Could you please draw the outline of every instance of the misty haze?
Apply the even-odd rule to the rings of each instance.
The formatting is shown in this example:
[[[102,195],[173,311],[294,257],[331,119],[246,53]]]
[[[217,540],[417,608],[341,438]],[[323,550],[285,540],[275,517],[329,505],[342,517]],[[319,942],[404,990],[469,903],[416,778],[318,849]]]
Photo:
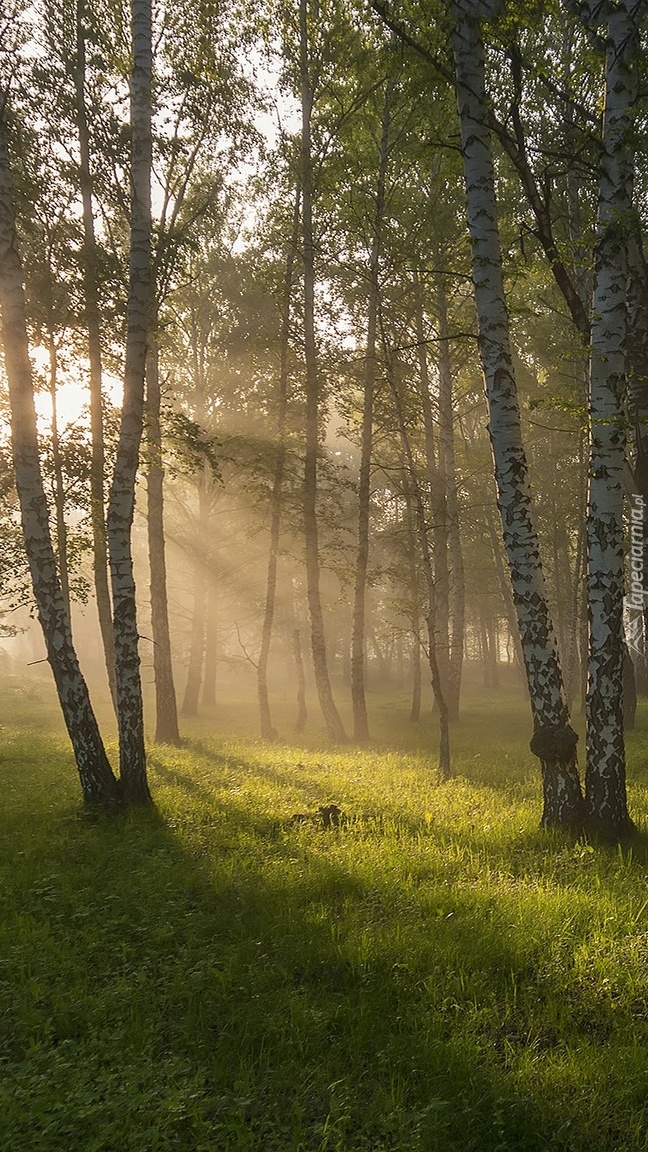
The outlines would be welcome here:
[[[523,5],[510,0],[348,0],[245,0],[8,0],[0,17],[0,1020],[0,1152],[645,1152],[648,1037],[648,687],[646,589],[648,471],[647,0]]]

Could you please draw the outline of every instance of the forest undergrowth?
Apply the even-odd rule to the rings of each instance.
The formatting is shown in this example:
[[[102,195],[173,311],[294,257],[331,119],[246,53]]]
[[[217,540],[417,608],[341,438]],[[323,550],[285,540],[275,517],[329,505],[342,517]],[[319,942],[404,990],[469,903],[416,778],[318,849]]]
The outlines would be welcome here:
[[[540,792],[536,764],[528,749],[528,712],[518,696],[474,693],[453,739],[455,777],[440,785],[434,772],[435,726],[428,714],[416,728],[408,724],[404,697],[373,696],[375,739],[370,747],[333,749],[315,742],[265,744],[233,730],[250,704],[227,708],[228,733],[218,708],[187,730],[183,749],[150,746],[149,765],[156,810],[93,821],[81,814],[73,759],[48,688],[26,688],[6,677],[0,691],[0,1016],[0,1148],[5,1152],[431,1152],[543,1152],[636,1152],[648,1148],[648,838],[648,709],[640,709],[638,729],[628,737],[629,797],[639,834],[623,848],[598,847],[539,830]],[[337,829],[289,818],[333,801],[344,813]]]

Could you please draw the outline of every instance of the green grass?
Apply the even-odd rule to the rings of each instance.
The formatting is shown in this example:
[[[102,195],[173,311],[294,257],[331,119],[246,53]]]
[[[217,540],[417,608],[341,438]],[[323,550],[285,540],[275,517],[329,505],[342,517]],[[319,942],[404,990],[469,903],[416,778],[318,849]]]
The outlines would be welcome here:
[[[539,831],[540,794],[524,704],[506,689],[498,699],[474,693],[455,739],[455,779],[439,786],[433,768],[434,729],[428,717],[416,730],[407,725],[405,699],[374,701],[376,741],[370,748],[333,751],[313,738],[299,746],[266,744],[236,731],[249,723],[249,708],[227,705],[227,732],[218,713],[195,724],[182,751],[151,747],[150,769],[157,810],[92,822],[82,816],[72,759],[51,694],[2,682],[0,746],[0,1149],[4,1152],[392,1152],[542,1152],[628,1152],[648,1148],[648,852],[643,834],[625,851],[568,841]],[[648,815],[648,715],[629,741],[631,810],[641,829]],[[337,832],[286,824],[289,814],[335,799],[349,818]]]

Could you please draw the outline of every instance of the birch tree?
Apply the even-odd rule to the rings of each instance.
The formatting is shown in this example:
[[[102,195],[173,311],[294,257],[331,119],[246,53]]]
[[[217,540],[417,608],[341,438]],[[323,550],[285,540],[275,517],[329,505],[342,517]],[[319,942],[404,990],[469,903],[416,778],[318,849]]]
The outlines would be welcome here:
[[[131,537],[135,505],[135,489],[142,432],[148,323],[151,300],[151,82],[152,63],[150,0],[132,0],[132,42],[133,58],[130,92],[131,166],[130,252],[126,350],[123,403],[119,438],[109,501],[107,524],[113,605],[113,622],[115,646],[121,781],[125,799],[147,804],[151,799],[147,781],[137,620]]]
[[[49,515],[40,467],[32,375],[26,322],[22,267],[16,235],[7,122],[7,94],[5,90],[0,95],[0,306],[5,365],[10,396],[13,463],[20,504],[23,533],[39,619],[65,722],[73,747],[85,804],[113,807],[119,802],[119,788],[107,758],[84,678],[80,670],[72,639],[69,615],[58,577],[49,526]]]
[[[624,401],[626,373],[628,240],[632,209],[633,159],[632,134],[633,110],[637,89],[636,67],[639,53],[639,24],[646,10],[645,0],[623,0],[607,6],[605,93],[591,336],[590,383],[590,453],[588,507],[588,575],[589,651],[587,705],[586,815],[590,824],[615,837],[631,829],[626,800],[623,725],[623,672],[624,650],[623,627],[623,472],[625,460],[625,424]]]
[[[542,821],[545,827],[579,825],[583,816],[583,800],[576,762],[576,735],[571,727],[554,632],[548,606],[535,526],[510,344],[508,315],[504,289],[485,81],[480,16],[496,14],[495,4],[463,0],[454,6],[453,43],[468,223],[471,240],[479,346],[489,405],[489,427],[503,533],[530,696],[534,728],[531,749],[541,760],[544,798]]]

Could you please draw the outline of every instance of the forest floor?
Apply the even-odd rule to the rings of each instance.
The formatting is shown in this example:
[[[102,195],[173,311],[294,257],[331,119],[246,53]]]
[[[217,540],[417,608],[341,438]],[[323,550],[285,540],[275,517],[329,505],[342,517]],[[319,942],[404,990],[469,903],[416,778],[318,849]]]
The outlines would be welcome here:
[[[625,848],[596,847],[539,831],[540,797],[536,763],[528,750],[529,716],[519,692],[472,693],[454,738],[456,776],[440,785],[433,769],[436,739],[430,715],[408,726],[405,695],[373,697],[375,740],[369,748],[332,750],[312,736],[305,742],[268,744],[242,734],[253,706],[234,702],[189,726],[182,750],[151,746],[150,767],[156,810],[92,821],[81,815],[73,760],[49,689],[4,678],[0,686],[0,1143],[1,1152],[493,1152],[639,1152],[648,1146],[648,835],[648,706],[628,739],[631,806],[640,834]],[[289,815],[336,802],[347,817],[337,829],[289,822]]]

